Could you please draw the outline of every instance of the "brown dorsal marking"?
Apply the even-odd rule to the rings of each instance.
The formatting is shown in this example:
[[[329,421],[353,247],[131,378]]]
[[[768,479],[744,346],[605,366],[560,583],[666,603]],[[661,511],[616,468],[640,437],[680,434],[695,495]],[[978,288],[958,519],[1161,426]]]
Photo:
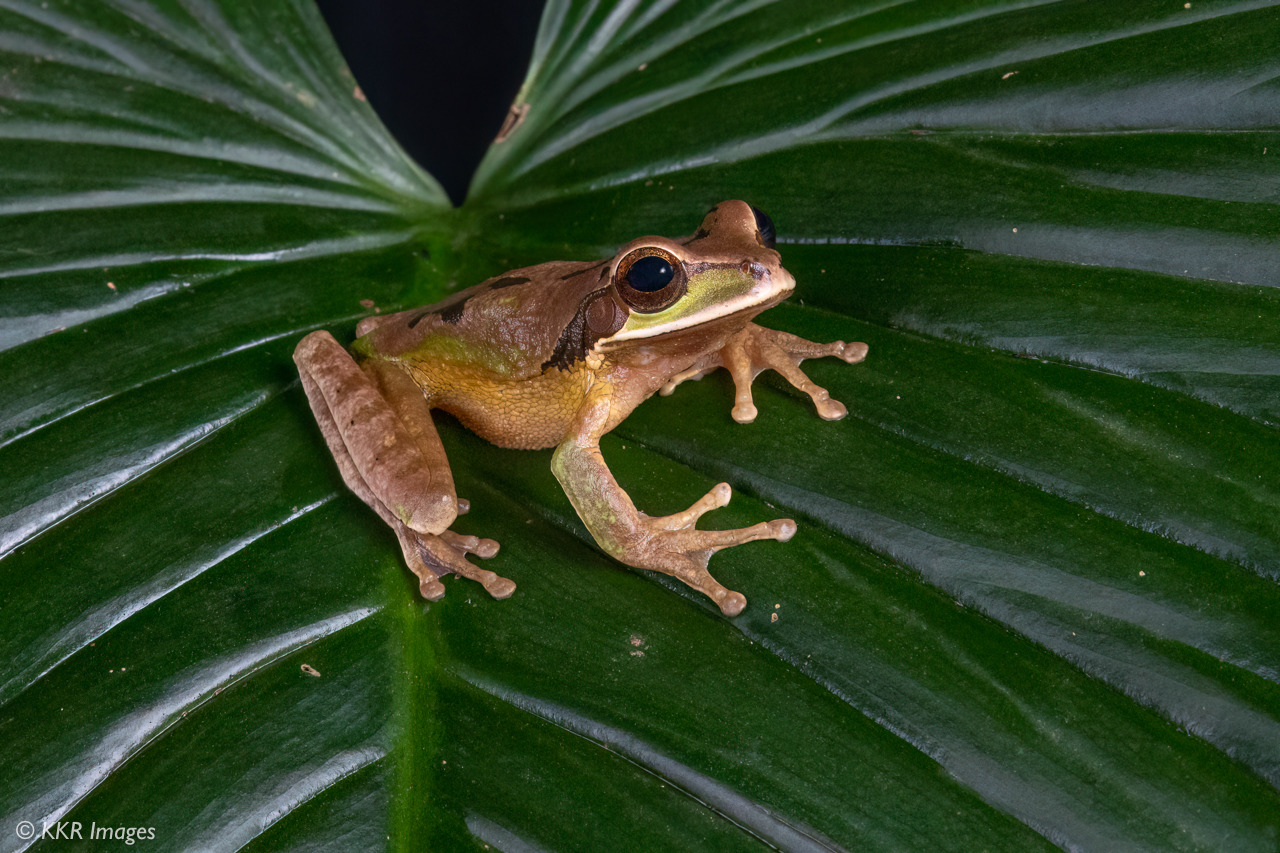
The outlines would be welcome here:
[[[531,279],[525,276],[507,276],[494,281],[487,289],[500,289],[529,282]]]
[[[442,308],[429,308],[414,316],[408,323],[408,328],[412,328],[425,317],[434,314],[439,316],[442,321],[452,324],[458,324],[463,314],[467,302],[474,297],[489,290],[500,289],[526,283],[532,279],[524,276],[506,276],[484,286],[477,288],[465,297]]]
[[[460,320],[464,311],[466,303],[476,294],[473,294],[441,309],[437,312],[441,320],[450,324],[457,324]]]
[[[687,246],[693,243],[708,237],[710,233],[707,229],[700,229],[689,239],[683,245]]]

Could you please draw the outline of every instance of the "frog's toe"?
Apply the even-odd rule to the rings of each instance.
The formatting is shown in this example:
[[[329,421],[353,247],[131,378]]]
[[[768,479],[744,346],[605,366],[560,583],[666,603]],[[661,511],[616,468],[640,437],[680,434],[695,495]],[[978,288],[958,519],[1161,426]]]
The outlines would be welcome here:
[[[845,417],[848,412],[846,406],[838,401],[831,399],[828,392],[824,389],[815,386],[816,392],[812,396],[817,412],[822,419],[830,421],[839,420]]]
[[[758,410],[750,396],[749,390],[745,401],[736,403],[731,410],[731,417],[736,423],[743,424],[748,424],[753,423],[758,415]]]
[[[719,530],[696,530],[692,529],[675,534],[674,544],[682,550],[689,552],[706,552],[708,556],[721,549],[763,539],[772,539],[782,542],[788,541],[795,534],[797,527],[792,519],[776,519],[768,522],[761,522],[746,528]]]
[[[445,531],[438,535],[451,547],[459,551],[472,554],[483,559],[488,559],[495,556],[501,546],[495,540],[468,535],[457,534],[452,531]]]
[[[728,589],[716,580],[699,560],[686,558],[673,560],[671,566],[667,571],[689,586],[710,598],[721,610],[726,617],[738,616],[746,607],[747,600],[742,594]]]
[[[516,584],[509,579],[500,576],[491,571],[480,568],[460,557],[454,567],[455,574],[480,583],[493,598],[501,600],[510,597],[516,589]]]
[[[430,574],[429,576],[420,579],[420,592],[424,599],[431,601],[438,601],[444,597],[445,593],[445,588],[437,576]]]
[[[712,510],[729,505],[732,495],[732,489],[728,484],[721,482],[714,487],[685,511],[667,516],[655,517],[648,517],[648,525],[655,530],[683,530],[692,528],[701,516]]]
[[[724,615],[731,618],[740,615],[745,608],[747,603],[746,598],[741,593],[725,590],[726,594],[717,600],[716,602]]]
[[[770,537],[780,542],[787,542],[793,537],[797,530],[797,526],[794,520],[790,519],[777,519],[767,523],[770,529]]]
[[[501,577],[491,572],[485,572],[476,578],[493,598],[500,600],[510,597],[516,589],[516,584],[509,579]]]
[[[448,552],[441,555],[448,564],[449,569],[457,575],[480,583],[490,595],[496,599],[510,598],[517,585],[512,581],[486,569],[481,568],[466,559],[466,554],[474,554],[479,557],[487,559],[497,553],[499,546],[494,540],[457,534],[450,531],[446,531],[437,537]]]
[[[858,363],[864,360],[869,350],[868,344],[861,342],[850,342],[846,343],[840,342],[843,348],[836,355],[847,363]]]

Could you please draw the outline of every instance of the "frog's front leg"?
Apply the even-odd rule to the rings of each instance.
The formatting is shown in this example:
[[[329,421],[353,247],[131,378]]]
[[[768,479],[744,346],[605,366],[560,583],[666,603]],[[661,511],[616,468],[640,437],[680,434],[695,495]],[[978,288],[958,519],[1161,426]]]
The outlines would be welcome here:
[[[457,515],[467,511],[467,502],[456,498],[451,473],[422,392],[402,370],[375,360],[359,366],[328,332],[316,331],[301,340],[294,355],[311,408],[346,484],[395,531],[407,564],[419,579],[421,595],[434,601],[445,595],[439,576],[452,572],[478,581],[496,598],[507,598],[515,589],[514,583],[467,561],[468,552],[484,559],[495,555],[499,545],[492,540],[460,535],[448,530]]]
[[[811,397],[821,418],[828,420],[838,420],[847,414],[847,408],[838,401],[831,399],[827,391],[811,381],[798,365],[805,359],[833,356],[851,364],[861,362],[866,356],[869,347],[864,343],[838,341],[828,344],[821,344],[787,333],[749,323],[743,330],[733,335],[720,350],[706,355],[696,364],[669,380],[660,391],[663,396],[668,395],[683,381],[700,378],[720,366],[730,370],[735,386],[735,404],[731,413],[737,423],[752,423],[757,415],[751,392],[752,381],[763,371],[771,368],[777,371],[795,387]]]
[[[694,525],[705,512],[729,504],[731,488],[722,482],[682,513],[653,518],[639,511],[608,469],[598,445],[609,417],[610,389],[604,384],[593,387],[567,438],[556,449],[551,467],[577,512],[601,547],[622,563],[671,575],[712,598],[726,616],[737,616],[747,604],[744,595],[724,588],[708,571],[709,558],[720,549],[760,539],[789,540],[797,530],[794,520],[782,518],[745,528],[730,530],[697,530]]]

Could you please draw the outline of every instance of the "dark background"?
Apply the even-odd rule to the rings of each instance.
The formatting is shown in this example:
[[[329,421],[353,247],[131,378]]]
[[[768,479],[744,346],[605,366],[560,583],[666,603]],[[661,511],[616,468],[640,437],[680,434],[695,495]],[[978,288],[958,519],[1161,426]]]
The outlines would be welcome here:
[[[501,125],[510,104],[524,80],[544,0],[462,0],[316,0],[319,7],[355,77],[375,111],[411,156],[441,183],[455,204],[462,204],[472,173]]]

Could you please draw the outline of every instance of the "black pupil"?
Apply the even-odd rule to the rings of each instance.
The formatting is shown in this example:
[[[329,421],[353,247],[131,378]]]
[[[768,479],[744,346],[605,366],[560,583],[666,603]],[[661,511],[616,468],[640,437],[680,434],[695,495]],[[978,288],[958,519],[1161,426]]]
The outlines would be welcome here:
[[[667,259],[661,256],[649,256],[637,260],[630,266],[625,277],[628,284],[635,290],[645,292],[654,292],[660,290],[672,281],[675,272]]]

